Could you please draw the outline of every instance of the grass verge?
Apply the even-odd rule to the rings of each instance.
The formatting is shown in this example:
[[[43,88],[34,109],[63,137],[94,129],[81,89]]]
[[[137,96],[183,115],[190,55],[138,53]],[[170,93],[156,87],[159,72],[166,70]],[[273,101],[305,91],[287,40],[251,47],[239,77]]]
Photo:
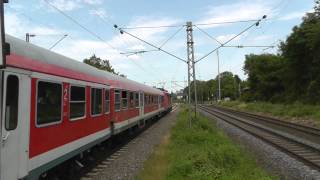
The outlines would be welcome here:
[[[274,179],[274,178],[258,167],[254,159],[243,151],[240,147],[232,143],[232,141],[220,130],[215,127],[213,123],[203,116],[199,116],[198,119],[193,121],[192,129],[188,128],[187,114],[186,110],[181,110],[177,118],[177,123],[172,130],[170,136],[165,137],[163,141],[156,149],[149,159],[145,162],[143,171],[138,175],[137,179],[141,180],[150,179],[194,179],[198,180],[205,179],[234,179],[241,180]]]
[[[277,117],[286,120],[307,125],[312,126],[320,127],[320,106],[318,105],[307,105],[299,103],[289,104],[274,104],[266,102],[262,102],[246,103],[238,101],[230,101],[228,102],[221,102],[219,103],[220,105],[240,110],[243,110],[251,112],[258,112]]]

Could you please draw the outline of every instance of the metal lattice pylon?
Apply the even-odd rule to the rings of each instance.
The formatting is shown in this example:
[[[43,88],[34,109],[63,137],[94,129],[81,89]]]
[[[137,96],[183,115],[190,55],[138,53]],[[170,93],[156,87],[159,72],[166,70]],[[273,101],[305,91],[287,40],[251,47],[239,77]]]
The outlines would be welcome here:
[[[196,80],[195,67],[194,54],[194,50],[193,33],[192,22],[187,22],[186,30],[187,34],[187,55],[188,73],[188,95],[188,102],[190,107],[191,105],[191,87],[190,87],[192,80],[194,83],[194,98],[195,114],[196,116],[197,106],[197,93]],[[191,119],[190,121],[190,127],[191,125]],[[192,118],[190,117],[189,117],[190,119]],[[189,114],[191,115],[190,112]]]

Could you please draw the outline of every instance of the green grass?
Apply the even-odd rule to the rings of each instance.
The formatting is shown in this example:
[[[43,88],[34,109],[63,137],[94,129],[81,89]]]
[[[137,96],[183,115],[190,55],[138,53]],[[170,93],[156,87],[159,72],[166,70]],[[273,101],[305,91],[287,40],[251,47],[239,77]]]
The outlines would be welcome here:
[[[239,146],[234,144],[223,132],[215,127],[213,123],[203,116],[199,116],[198,119],[193,121],[193,124],[191,130],[188,126],[187,114],[186,110],[182,110],[178,116],[177,124],[173,128],[169,137],[165,142],[159,145],[155,152],[146,162],[144,166],[144,169],[136,179],[176,179],[180,180],[191,179],[199,180],[206,179],[223,179],[228,180],[232,179],[239,180],[253,180],[274,179],[274,178],[258,167],[253,157],[252,157],[242,150]],[[160,166],[160,168],[155,167]]]
[[[320,127],[320,106],[318,105],[307,105],[299,103],[289,104],[274,104],[265,102],[261,102],[247,103],[236,101],[231,101],[229,102],[221,102],[219,103],[220,105],[230,107],[235,109],[248,111],[251,112],[259,112],[278,117],[282,118],[286,120],[293,120],[293,118],[295,122],[302,123],[313,126],[317,126]]]
[[[144,168],[142,172],[138,175],[137,179],[142,180],[161,180],[166,179],[166,175],[168,170],[168,148],[170,137],[169,135],[166,135],[162,140],[160,144],[156,147],[153,153],[144,164]]]

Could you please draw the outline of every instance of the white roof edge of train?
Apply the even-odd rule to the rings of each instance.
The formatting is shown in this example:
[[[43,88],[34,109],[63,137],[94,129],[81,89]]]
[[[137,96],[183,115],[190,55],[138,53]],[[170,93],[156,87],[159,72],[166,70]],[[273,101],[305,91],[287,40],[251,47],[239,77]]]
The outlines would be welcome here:
[[[22,55],[41,62],[45,63],[59,66],[66,67],[73,70],[78,71],[98,77],[105,78],[107,75],[108,80],[113,80],[118,81],[124,83],[137,84],[143,88],[151,93],[155,93],[162,94],[163,91],[143,84],[108,72],[100,70],[84,63],[54,52],[49,50],[24,41],[10,35],[6,34],[6,41],[10,44],[11,48],[11,52]]]

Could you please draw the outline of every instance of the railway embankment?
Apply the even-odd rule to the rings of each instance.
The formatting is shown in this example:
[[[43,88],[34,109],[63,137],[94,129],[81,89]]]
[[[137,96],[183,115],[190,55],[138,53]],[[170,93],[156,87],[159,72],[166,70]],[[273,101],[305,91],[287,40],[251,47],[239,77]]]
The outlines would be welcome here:
[[[199,114],[197,119],[193,120],[191,129],[190,127],[189,129],[187,109],[182,109],[178,115],[176,124],[168,134],[162,138],[161,142],[155,149],[152,154],[144,164],[144,168],[139,174],[137,178],[141,180],[148,179],[255,179],[278,179],[278,177],[269,174],[258,165],[254,157],[244,150],[244,148],[239,145],[233,143],[231,139],[210,120],[204,116]]]
[[[276,118],[291,122],[309,126],[316,127],[320,128],[320,105],[308,105],[299,103],[287,104],[277,104],[265,102],[256,102],[248,103],[237,101],[229,101],[227,102],[220,102],[218,105],[231,108],[237,110],[255,113],[262,115],[270,116]]]

